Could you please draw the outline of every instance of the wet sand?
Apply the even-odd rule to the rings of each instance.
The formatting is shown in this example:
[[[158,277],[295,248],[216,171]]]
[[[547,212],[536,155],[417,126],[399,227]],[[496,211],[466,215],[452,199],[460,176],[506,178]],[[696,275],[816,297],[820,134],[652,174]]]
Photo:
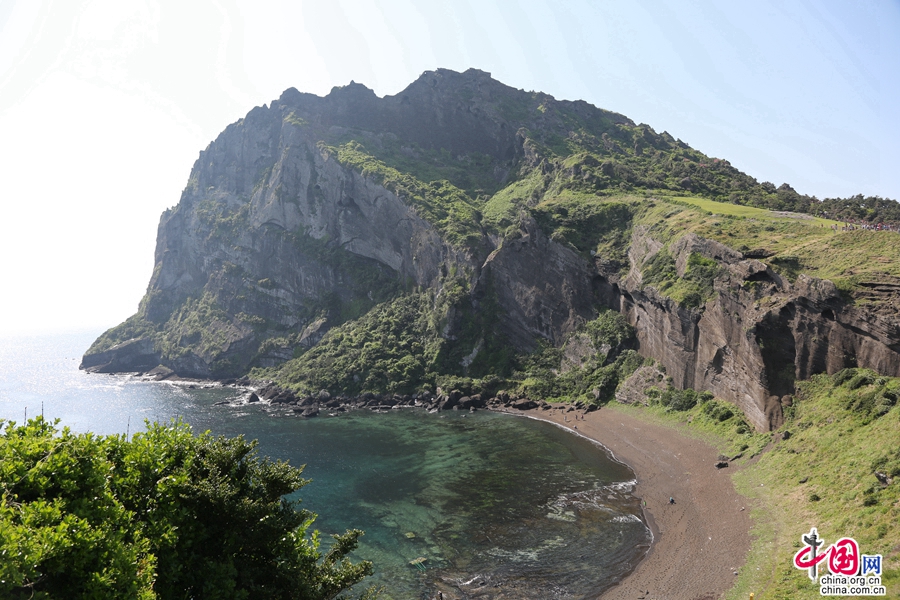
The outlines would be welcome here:
[[[633,573],[601,596],[602,600],[711,600],[719,598],[733,586],[737,572],[744,564],[750,545],[750,509],[746,500],[735,491],[730,475],[737,467],[715,469],[718,453],[711,445],[682,434],[676,427],[651,423],[611,406],[575,419],[575,412],[552,411],[529,411],[529,416],[559,424],[600,443],[611,451],[617,459],[629,465],[636,474],[637,486],[633,493],[645,502],[645,516],[654,536],[654,541],[648,554]],[[669,497],[674,497],[675,504],[669,504]]]

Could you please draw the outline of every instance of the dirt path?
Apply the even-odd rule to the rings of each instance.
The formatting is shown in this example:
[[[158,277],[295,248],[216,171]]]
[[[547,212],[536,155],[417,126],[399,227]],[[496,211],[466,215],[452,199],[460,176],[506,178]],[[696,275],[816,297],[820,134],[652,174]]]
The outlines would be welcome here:
[[[646,503],[645,513],[653,531],[655,540],[647,558],[641,562],[635,572],[602,596],[603,600],[633,599],[656,600],[710,600],[719,598],[732,586],[750,548],[750,511],[745,499],[736,492],[729,476],[735,468],[715,469],[718,453],[711,445],[683,435],[674,427],[652,424],[612,407],[606,407],[575,420],[575,412],[549,411],[530,411],[529,415],[565,426],[604,445],[635,472],[638,483],[634,493]],[[669,505],[669,497],[675,498],[675,504]]]

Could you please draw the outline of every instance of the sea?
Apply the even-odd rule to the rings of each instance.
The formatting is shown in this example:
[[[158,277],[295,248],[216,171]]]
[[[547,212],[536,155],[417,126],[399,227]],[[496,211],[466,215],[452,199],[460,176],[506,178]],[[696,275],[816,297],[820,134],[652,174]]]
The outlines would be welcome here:
[[[567,599],[594,598],[631,572],[649,549],[651,534],[642,517],[638,500],[631,496],[635,475],[601,446],[551,424],[527,418],[489,412],[450,411],[430,414],[416,407],[379,412],[357,410],[305,419],[264,403],[246,403],[247,389],[198,384],[148,381],[136,375],[87,374],[77,369],[82,355],[101,331],[83,331],[60,334],[0,336],[0,419],[19,422],[40,414],[73,430],[98,434],[131,434],[144,429],[147,422],[181,419],[198,432],[257,439],[260,453],[301,467],[311,482],[298,492],[303,507],[318,514],[315,526],[324,536],[354,528],[366,531],[353,558],[371,560],[377,573],[364,584],[381,587],[384,600],[422,600],[436,597],[440,590],[448,597],[488,599],[492,598]]]

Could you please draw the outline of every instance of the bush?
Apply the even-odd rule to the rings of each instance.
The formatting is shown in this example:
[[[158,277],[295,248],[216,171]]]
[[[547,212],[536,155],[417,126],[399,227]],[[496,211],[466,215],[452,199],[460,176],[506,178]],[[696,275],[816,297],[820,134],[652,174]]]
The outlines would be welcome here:
[[[204,434],[193,437],[188,426],[148,424],[148,430],[128,440],[123,436],[78,435],[37,418],[22,426],[7,421],[0,436],[0,557],[0,598],[227,598],[330,599],[373,572],[370,562],[351,563],[344,557],[357,546],[358,529],[336,536],[329,552],[320,553],[318,532],[307,534],[315,516],[284,498],[309,482],[301,477],[301,469],[257,457],[256,443]]]
[[[629,325],[624,315],[613,310],[602,310],[597,318],[585,324],[585,330],[589,335],[595,347],[599,349],[603,346],[609,346],[611,350],[611,357],[615,356],[620,348],[629,344],[633,344],[635,337],[635,332],[633,327]]]
[[[849,382],[847,387],[851,390],[855,390],[861,387],[873,384],[875,380],[873,376],[867,373],[858,373],[851,378]]]
[[[708,392],[698,392],[690,388],[679,390],[670,385],[666,390],[657,392],[649,395],[651,404],[658,404],[666,407],[667,409],[681,412],[691,410],[695,405],[709,402],[714,397]]]
[[[702,413],[712,419],[721,422],[726,421],[734,416],[733,407],[721,402],[711,401],[704,404],[702,409]]]
[[[681,411],[687,411],[694,407],[697,403],[697,393],[690,388],[685,390],[667,390],[663,395],[663,399],[662,403],[667,406],[670,410]]]
[[[843,385],[845,382],[856,376],[858,370],[854,368],[846,368],[839,371],[832,376],[833,385],[838,386]]]

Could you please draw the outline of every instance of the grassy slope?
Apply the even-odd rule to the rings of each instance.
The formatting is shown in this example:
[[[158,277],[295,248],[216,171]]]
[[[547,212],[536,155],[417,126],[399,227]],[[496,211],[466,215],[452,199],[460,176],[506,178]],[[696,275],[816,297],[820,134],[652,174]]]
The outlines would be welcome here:
[[[736,461],[740,468],[733,476],[738,491],[752,500],[754,542],[748,560],[728,598],[745,599],[753,591],[758,599],[809,598],[821,597],[804,572],[793,567],[791,560],[800,547],[800,536],[815,526],[828,545],[843,536],[855,538],[863,554],[883,554],[883,583],[888,589],[887,597],[900,597],[900,408],[882,399],[900,388],[900,379],[878,377],[872,372],[859,370],[859,376],[836,386],[834,378],[822,375],[800,384],[797,403],[786,424],[777,433],[738,433],[733,417],[720,422],[703,404],[685,412],[667,412],[659,406],[639,409],[620,405],[616,408],[656,421],[682,426],[682,431],[700,437],[732,456],[743,448],[744,456]],[[889,486],[881,484],[873,472],[897,473]],[[791,433],[789,439],[780,439],[785,430]]]
[[[859,289],[861,283],[900,278],[900,237],[897,233],[860,230],[847,232],[830,229],[837,222],[805,216],[800,218],[753,207],[717,202],[696,196],[676,196],[652,193],[597,196],[566,189],[559,181],[542,182],[534,174],[497,193],[485,206],[486,222],[505,224],[513,220],[517,211],[529,211],[553,238],[586,255],[589,250],[627,269],[625,253],[633,225],[643,225],[655,239],[668,243],[690,232],[714,240],[739,251],[763,250],[772,255],[761,260],[792,281],[801,273],[833,281],[840,289],[850,292]]]
[[[661,197],[668,200],[686,202],[710,213],[722,215],[754,218],[762,220],[776,220],[786,218],[798,218],[817,226],[824,225],[828,227],[835,225],[841,226],[840,222],[798,213],[793,213],[797,217],[788,217],[773,211],[750,206],[719,202],[696,196],[674,196],[662,195]]]
[[[816,277],[833,281],[840,289],[851,290],[857,288],[860,282],[900,277],[900,261],[896,258],[900,245],[900,237],[897,233],[860,230],[848,232],[834,232],[830,226],[834,222],[821,219],[803,219],[781,216],[766,210],[712,201],[696,197],[677,197],[653,196],[659,200],[654,207],[645,207],[636,222],[648,226],[655,237],[667,241],[688,232],[712,239],[738,250],[764,249],[774,255],[762,260],[791,279],[801,272]]]
[[[585,254],[591,251],[625,267],[625,251],[632,225],[645,225],[654,237],[667,242],[689,232],[718,241],[739,251],[764,250],[771,255],[765,262],[792,280],[800,273],[833,281],[840,288],[849,292],[859,288],[862,282],[900,278],[900,234],[861,230],[842,233],[839,222],[795,213],[779,213],[756,207],[711,200],[708,196],[674,193],[670,190],[624,191],[588,185],[583,180],[591,155],[580,154],[551,160],[556,167],[544,175],[536,168],[498,191],[482,205],[483,226],[502,234],[509,231],[523,213],[534,216],[551,237]],[[581,171],[571,171],[566,165],[580,160]]]

